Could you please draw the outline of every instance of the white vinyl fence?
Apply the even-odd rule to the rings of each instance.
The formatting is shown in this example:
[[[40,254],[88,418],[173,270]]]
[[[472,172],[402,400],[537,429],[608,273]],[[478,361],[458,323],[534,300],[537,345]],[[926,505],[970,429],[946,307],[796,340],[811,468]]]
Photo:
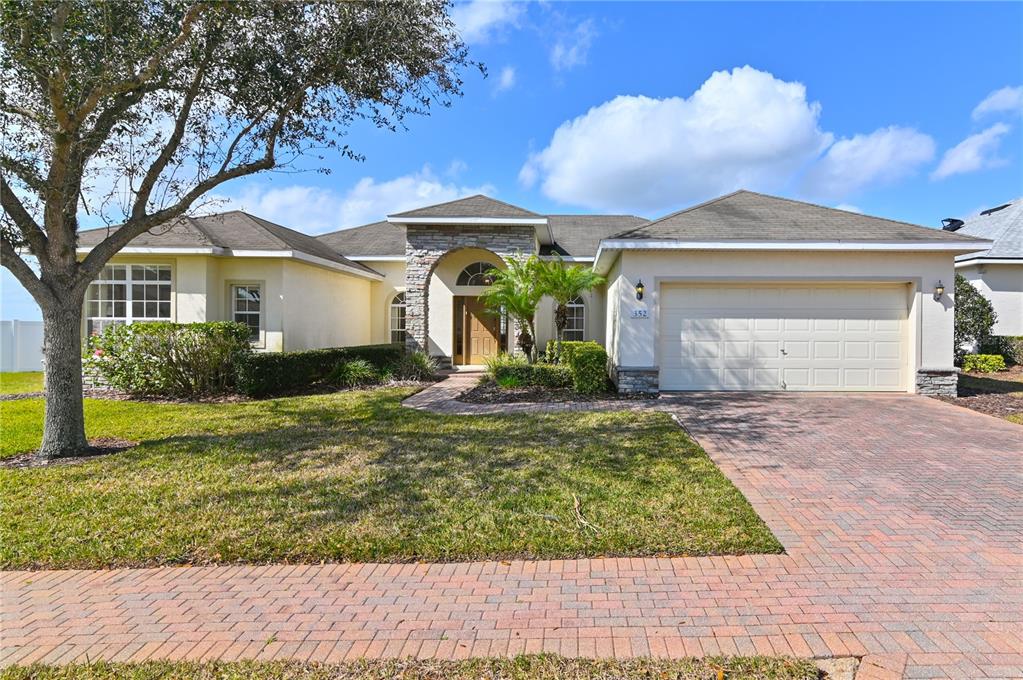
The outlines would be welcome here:
[[[43,367],[43,355],[42,351],[43,341],[43,322],[37,321],[1,320],[0,325],[0,371],[6,372],[19,371],[41,371]]]

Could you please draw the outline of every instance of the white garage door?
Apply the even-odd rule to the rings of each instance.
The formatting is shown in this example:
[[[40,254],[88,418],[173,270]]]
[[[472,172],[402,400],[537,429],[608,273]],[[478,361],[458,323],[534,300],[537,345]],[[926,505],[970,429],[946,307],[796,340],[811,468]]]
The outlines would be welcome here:
[[[725,286],[664,284],[659,297],[660,338],[659,343],[660,386],[662,390],[751,390],[902,391],[906,389],[907,339],[907,287],[903,285],[774,285],[768,284]]]

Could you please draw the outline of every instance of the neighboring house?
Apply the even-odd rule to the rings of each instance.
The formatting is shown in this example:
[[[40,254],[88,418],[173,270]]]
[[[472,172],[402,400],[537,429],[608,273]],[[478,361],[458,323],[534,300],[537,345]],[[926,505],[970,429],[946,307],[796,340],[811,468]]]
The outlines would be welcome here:
[[[979,215],[962,220],[950,218],[944,221],[945,230],[991,241],[990,247],[981,251],[956,256],[956,271],[970,281],[992,304],[997,315],[997,320],[993,330],[995,335],[1023,336],[1023,198],[983,211]]]
[[[621,215],[542,215],[480,195],[392,215],[383,221],[313,238],[240,212],[184,220],[136,239],[112,260],[102,280],[90,290],[84,331],[93,333],[107,323],[155,318],[188,321],[235,319],[250,324],[256,345],[271,351],[398,341],[456,365],[481,363],[488,357],[514,348],[514,323],[485,314],[477,298],[489,282],[488,272],[516,255],[536,254],[591,266],[607,278],[607,285],[578,299],[571,307],[568,339],[596,340],[609,349],[611,377],[622,391],[691,390],[797,390],[954,392],[952,287],[955,256],[987,248],[991,243],[968,236],[742,191],[652,221]],[[542,302],[536,324],[541,345],[554,336],[553,302]],[[103,239],[103,229],[80,233],[80,254]]]

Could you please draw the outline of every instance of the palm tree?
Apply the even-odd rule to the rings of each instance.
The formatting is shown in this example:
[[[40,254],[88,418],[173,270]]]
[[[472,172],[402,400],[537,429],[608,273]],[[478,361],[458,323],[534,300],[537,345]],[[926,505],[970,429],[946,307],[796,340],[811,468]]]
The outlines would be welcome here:
[[[535,357],[535,312],[544,293],[540,285],[540,271],[543,265],[535,255],[528,258],[514,257],[507,260],[507,269],[494,271],[492,283],[479,298],[490,312],[496,314],[507,313],[519,326],[521,330],[518,344],[531,363]]]
[[[559,255],[557,259],[541,263],[540,272],[540,286],[544,294],[550,296],[556,303],[555,320],[557,333],[556,340],[556,351],[559,362],[561,356],[563,336],[568,317],[568,305],[582,294],[605,282],[604,278],[599,275],[591,268],[578,265],[567,266]]]

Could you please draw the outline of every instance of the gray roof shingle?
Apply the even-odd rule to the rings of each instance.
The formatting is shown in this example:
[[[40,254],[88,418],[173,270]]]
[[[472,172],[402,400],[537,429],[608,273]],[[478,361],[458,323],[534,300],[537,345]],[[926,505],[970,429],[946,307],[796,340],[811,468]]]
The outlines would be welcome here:
[[[645,239],[691,241],[823,241],[846,242],[892,241],[947,242],[968,242],[976,239],[971,236],[860,214],[793,200],[741,190],[652,221],[635,229],[614,235],[615,239]]]
[[[404,256],[406,245],[405,226],[381,221],[320,235],[317,239],[338,252],[345,253],[350,256],[375,257]]]
[[[399,218],[447,217],[472,217],[526,219],[531,218],[536,219],[544,216],[516,206],[479,194],[455,200],[399,213],[388,216]]]
[[[196,217],[183,217],[143,233],[128,243],[129,247],[165,247],[170,248],[193,247],[213,247],[237,250],[264,250],[268,251],[293,250],[370,273],[376,273],[370,268],[350,260],[329,246],[313,237],[240,211],[230,211],[225,213]],[[97,245],[111,232],[106,227],[78,232],[78,246],[87,248]]]
[[[991,247],[985,252],[960,255],[957,260],[984,258],[989,259],[1023,259],[1023,197],[1010,202],[1006,208],[964,219],[965,224],[954,233],[993,241]]]

